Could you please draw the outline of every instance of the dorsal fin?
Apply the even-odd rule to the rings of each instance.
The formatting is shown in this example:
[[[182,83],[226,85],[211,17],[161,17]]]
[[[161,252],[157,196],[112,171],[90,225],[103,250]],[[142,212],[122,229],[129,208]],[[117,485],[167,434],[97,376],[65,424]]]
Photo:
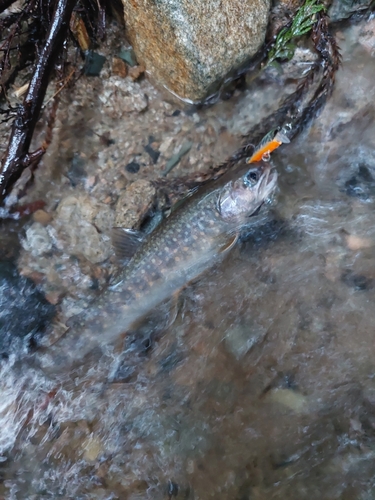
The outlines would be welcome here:
[[[112,244],[115,250],[116,255],[119,260],[130,260],[136,252],[142,243],[144,239],[144,235],[142,232],[131,229],[129,229],[118,227],[112,227]]]

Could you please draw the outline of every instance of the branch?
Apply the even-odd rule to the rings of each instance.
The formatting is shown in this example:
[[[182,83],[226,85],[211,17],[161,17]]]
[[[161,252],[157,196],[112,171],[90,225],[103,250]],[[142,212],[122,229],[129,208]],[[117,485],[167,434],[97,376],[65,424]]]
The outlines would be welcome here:
[[[13,124],[8,147],[0,169],[0,204],[2,204],[14,184],[28,165],[28,153],[35,126],[38,120],[54,62],[61,49],[69,27],[69,21],[77,0],[57,0],[56,6],[47,38],[36,64],[29,88],[23,103],[19,108]]]

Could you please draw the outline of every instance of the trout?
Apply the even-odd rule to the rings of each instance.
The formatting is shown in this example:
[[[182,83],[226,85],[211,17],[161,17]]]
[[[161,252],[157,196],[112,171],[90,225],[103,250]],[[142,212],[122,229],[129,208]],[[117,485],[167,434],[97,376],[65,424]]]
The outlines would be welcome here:
[[[98,347],[104,350],[106,345],[113,344],[121,338],[135,323],[216,262],[234,246],[242,229],[251,223],[251,217],[276,188],[277,174],[266,161],[249,165],[243,159],[233,172],[192,195],[168,217],[146,239],[134,231],[116,232],[116,244],[130,260],[116,280],[89,309],[74,318],[67,333],[52,346],[48,347],[50,369],[61,367],[68,370],[76,364],[82,363],[85,356]]]

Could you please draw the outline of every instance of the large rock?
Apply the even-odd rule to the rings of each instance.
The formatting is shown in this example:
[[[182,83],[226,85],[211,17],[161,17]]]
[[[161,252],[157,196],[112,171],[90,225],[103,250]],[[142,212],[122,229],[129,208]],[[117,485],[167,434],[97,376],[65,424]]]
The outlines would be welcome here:
[[[214,91],[231,69],[238,67],[255,54],[264,41],[271,0],[123,0],[127,35],[132,44],[139,62],[143,63],[150,74],[160,83],[182,98],[197,101]]]

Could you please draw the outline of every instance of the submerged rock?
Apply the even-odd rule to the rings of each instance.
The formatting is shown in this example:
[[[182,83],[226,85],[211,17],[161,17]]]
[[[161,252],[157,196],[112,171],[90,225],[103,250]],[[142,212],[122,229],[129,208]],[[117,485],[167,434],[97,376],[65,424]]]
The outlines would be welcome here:
[[[4,358],[14,351],[27,348],[36,341],[42,335],[55,313],[55,307],[49,303],[31,280],[19,275],[14,265],[9,261],[0,261],[0,356]]]
[[[63,248],[68,249],[71,254],[76,255],[81,254],[93,263],[101,262],[108,258],[111,254],[111,246],[106,231],[109,231],[113,224],[114,214],[108,205],[97,203],[89,197],[78,193],[76,196],[68,196],[57,207],[55,225],[58,236],[58,244]]]
[[[35,257],[42,255],[51,251],[52,247],[52,242],[47,230],[40,222],[34,222],[26,231],[26,237],[21,243],[26,251],[30,251],[32,256]]]
[[[229,72],[243,64],[256,53],[264,41],[270,6],[270,0],[202,0],[192,1],[162,0],[156,2],[152,0],[145,0],[140,4],[131,0],[123,0],[127,35],[132,44],[138,61],[142,63],[155,79],[180,97],[194,101],[200,100],[215,89]]]
[[[146,214],[150,211],[155,201],[156,191],[150,182],[141,179],[134,182],[121,193],[117,201],[116,210],[115,226],[118,227],[131,228],[136,227],[139,221],[143,219]]]
[[[372,0],[334,0],[329,10],[330,19],[334,22],[343,19],[347,18],[356,13],[368,8],[370,5]]]

